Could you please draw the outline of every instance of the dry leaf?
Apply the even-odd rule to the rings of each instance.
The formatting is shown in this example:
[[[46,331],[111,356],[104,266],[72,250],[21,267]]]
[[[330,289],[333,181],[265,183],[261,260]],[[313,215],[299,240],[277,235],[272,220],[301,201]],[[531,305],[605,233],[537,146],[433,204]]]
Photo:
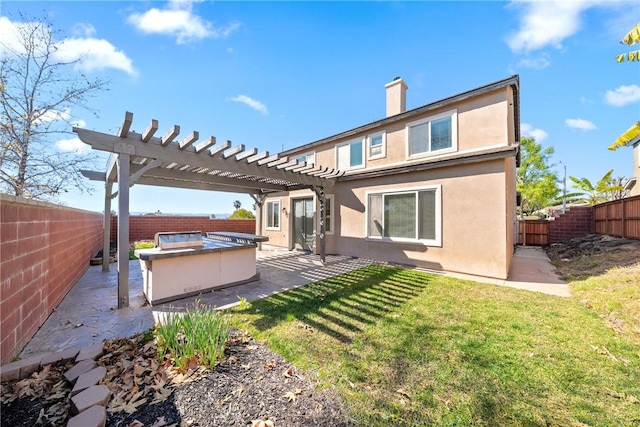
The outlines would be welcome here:
[[[160,416],[151,426],[152,427],[164,427],[168,424],[164,416]]]
[[[293,391],[294,392],[291,391],[287,392],[283,397],[287,398],[289,402],[295,402],[297,398],[297,394],[298,395],[302,393],[302,390],[298,388]]]
[[[168,398],[172,393],[172,390],[164,388],[159,390],[154,393],[154,400],[150,403],[152,404],[156,404],[162,402]]]
[[[287,378],[291,378],[294,373],[293,368],[289,368],[283,372],[283,376]]]
[[[252,420],[252,426],[250,427],[274,427],[274,425],[273,421],[269,420]]]
[[[264,366],[265,369],[270,370],[274,368],[275,368],[276,364],[275,360],[271,360],[266,364]]]
[[[129,424],[128,427],[145,427],[143,423],[138,420],[135,420]]]
[[[400,388],[401,389],[396,390],[396,392],[407,398],[411,400],[411,396],[404,390]]]

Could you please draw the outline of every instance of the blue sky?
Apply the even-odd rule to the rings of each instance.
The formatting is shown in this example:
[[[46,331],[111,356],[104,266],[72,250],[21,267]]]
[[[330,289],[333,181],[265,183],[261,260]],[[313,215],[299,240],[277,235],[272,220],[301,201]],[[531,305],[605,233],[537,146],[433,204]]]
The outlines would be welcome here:
[[[640,63],[616,63],[616,55],[633,49],[618,42],[640,19],[640,3],[611,0],[568,1],[332,2],[90,1],[1,1],[0,33],[4,40],[21,12],[36,18],[45,17],[66,37],[61,45],[69,56],[85,54],[85,73],[110,79],[109,91],[96,94],[89,105],[100,113],[97,119],[79,108],[68,113],[84,127],[106,133],[116,133],[127,110],[135,113],[132,129],[142,132],[152,118],[158,119],[162,135],[175,123],[181,126],[183,136],[197,129],[202,139],[209,136],[276,153],[385,117],[385,84],[400,75],[408,85],[407,106],[408,110],[518,73],[521,79],[521,133],[555,149],[553,161],[561,179],[566,164],[567,174],[596,180],[613,168],[615,176],[633,176],[632,149],[607,150],[608,145],[640,117]],[[131,190],[131,212],[202,213],[232,212],[234,199],[250,209],[253,200],[243,195],[134,186]],[[103,185],[95,183],[92,196],[71,191],[60,200],[66,205],[96,211],[103,211]],[[72,133],[64,140],[55,142],[63,150],[85,150]],[[105,163],[106,155],[101,153],[100,166]]]

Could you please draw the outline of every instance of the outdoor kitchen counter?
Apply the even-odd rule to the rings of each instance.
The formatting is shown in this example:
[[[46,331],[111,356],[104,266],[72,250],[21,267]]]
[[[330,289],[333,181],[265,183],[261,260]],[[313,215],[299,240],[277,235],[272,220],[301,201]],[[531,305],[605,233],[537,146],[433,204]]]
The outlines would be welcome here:
[[[206,238],[202,238],[202,247],[191,247],[162,249],[158,248],[136,250],[135,254],[140,260],[143,276],[143,289],[145,296],[151,305],[162,303],[195,295],[217,289],[258,280],[260,276],[256,266],[256,243],[239,243]]]
[[[192,248],[166,249],[162,250],[158,248],[146,249],[139,249],[134,252],[137,257],[142,260],[152,260],[188,256],[218,252],[243,249],[256,247],[255,243],[244,243],[220,240],[209,238],[203,238],[203,246]]]

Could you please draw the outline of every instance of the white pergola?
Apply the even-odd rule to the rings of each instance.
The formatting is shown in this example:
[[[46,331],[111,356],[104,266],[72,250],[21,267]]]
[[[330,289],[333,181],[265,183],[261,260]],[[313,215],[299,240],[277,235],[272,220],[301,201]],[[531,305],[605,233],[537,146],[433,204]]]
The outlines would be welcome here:
[[[232,146],[231,142],[218,143],[213,136],[199,142],[199,134],[196,130],[178,141],[180,127],[174,124],[162,138],[154,136],[158,129],[158,122],[154,118],[142,134],[130,131],[134,114],[126,111],[124,121],[117,135],[111,135],[76,127],[72,128],[79,138],[94,149],[111,153],[105,172],[82,171],[83,175],[91,179],[105,182],[103,271],[109,271],[110,224],[111,200],[118,195],[118,228],[117,245],[119,249],[117,258],[118,274],[118,308],[129,307],[129,188],[134,184],[251,194],[257,205],[257,234],[262,230],[262,204],[269,193],[283,192],[301,189],[311,189],[318,197],[320,208],[320,258],[325,262],[325,189],[332,186],[343,173],[337,170],[317,166],[267,152],[260,152],[256,149],[245,149],[244,145]],[[113,183],[119,184],[117,191],[113,192]]]

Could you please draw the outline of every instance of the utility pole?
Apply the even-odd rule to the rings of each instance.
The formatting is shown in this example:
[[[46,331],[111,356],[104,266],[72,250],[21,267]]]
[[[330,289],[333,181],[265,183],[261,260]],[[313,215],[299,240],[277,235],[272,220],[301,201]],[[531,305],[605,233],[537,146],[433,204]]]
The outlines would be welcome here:
[[[564,168],[563,187],[563,207],[562,209],[563,215],[566,211],[566,164],[563,164]]]

